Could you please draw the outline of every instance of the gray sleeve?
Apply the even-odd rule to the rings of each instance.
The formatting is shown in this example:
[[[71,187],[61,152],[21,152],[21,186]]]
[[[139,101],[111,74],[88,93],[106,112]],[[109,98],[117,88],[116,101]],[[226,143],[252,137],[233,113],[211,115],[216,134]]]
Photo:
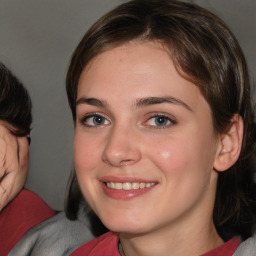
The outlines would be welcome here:
[[[36,226],[29,230],[15,246],[7,256],[39,256],[68,256],[73,251],[81,245],[93,239],[94,237],[91,232],[89,221],[86,215],[83,220],[71,221],[67,219],[64,212],[62,212]]]
[[[248,239],[241,243],[237,250],[236,251],[233,256],[255,256],[256,254],[256,235],[254,235],[254,236]]]

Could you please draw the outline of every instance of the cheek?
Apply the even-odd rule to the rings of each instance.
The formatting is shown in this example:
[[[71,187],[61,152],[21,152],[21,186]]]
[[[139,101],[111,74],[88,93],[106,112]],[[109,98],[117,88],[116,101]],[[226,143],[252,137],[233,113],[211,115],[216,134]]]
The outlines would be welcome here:
[[[96,164],[99,163],[99,149],[100,151],[99,145],[95,139],[89,137],[82,134],[78,132],[75,133],[74,144],[74,162],[76,171],[79,177],[79,174],[87,175],[89,170],[93,170]]]
[[[170,139],[157,143],[156,142],[154,146],[146,147],[150,149],[147,153],[149,157],[157,167],[157,168],[161,170],[166,179],[170,179],[172,180],[175,176],[175,179],[184,179],[184,176],[189,177],[195,176],[196,174],[200,175],[205,172],[208,172],[212,170],[213,161],[214,157],[213,151],[211,147],[209,147],[209,143],[211,142],[198,139],[198,137],[191,138],[187,138],[185,136],[181,137],[171,138]]]
[[[170,143],[163,143],[161,149],[159,144],[158,150],[150,156],[158,170],[161,170],[162,176],[162,180],[167,198],[173,201],[177,208],[182,209],[184,205],[190,206],[189,205],[203,197],[210,185],[213,162],[213,158],[212,149],[208,150],[206,146],[206,142],[191,138],[188,140],[184,138],[170,140]]]
[[[96,139],[86,136],[82,133],[76,132],[74,140],[74,160],[75,168],[79,184],[83,195],[88,203],[92,208],[92,209],[96,209],[95,204],[93,199],[98,197],[97,183],[97,179],[95,179],[97,172],[95,172],[100,162],[100,152],[99,154],[100,149]]]
[[[164,172],[168,174],[169,172],[173,172],[174,173],[179,171],[180,173],[180,168],[181,166],[185,166],[189,160],[189,156],[187,152],[189,152],[190,151],[187,146],[182,140],[175,139],[171,139],[169,140],[165,140],[165,142],[159,143],[158,142],[157,146],[151,147],[147,147],[152,149],[154,149],[154,151],[152,150],[147,153],[151,155],[150,159],[154,159],[154,163]]]

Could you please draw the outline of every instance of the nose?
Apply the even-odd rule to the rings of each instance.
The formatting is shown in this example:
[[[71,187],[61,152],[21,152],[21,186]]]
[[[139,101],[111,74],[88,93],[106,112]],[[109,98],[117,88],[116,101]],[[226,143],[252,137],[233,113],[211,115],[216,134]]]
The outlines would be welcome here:
[[[135,131],[131,131],[133,130],[128,128],[123,128],[119,127],[114,127],[110,132],[107,137],[106,145],[103,152],[102,156],[102,160],[106,163],[112,166],[118,167],[127,165],[131,165],[137,162],[141,159],[141,153],[139,143],[139,138]]]

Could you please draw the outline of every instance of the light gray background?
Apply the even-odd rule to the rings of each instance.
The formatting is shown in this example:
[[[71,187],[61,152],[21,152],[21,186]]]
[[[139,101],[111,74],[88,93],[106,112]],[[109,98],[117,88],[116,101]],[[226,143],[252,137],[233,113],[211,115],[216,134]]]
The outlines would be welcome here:
[[[27,87],[31,95],[33,103],[33,120],[32,141],[30,155],[30,169],[26,187],[36,192],[53,208],[59,210],[63,208],[66,183],[72,166],[72,153],[73,129],[72,120],[65,93],[65,75],[71,54],[84,33],[93,22],[108,10],[124,1],[120,0],[34,0],[0,0],[0,58],[20,79]],[[256,0],[194,0],[193,2],[205,7],[217,14],[229,25],[237,37],[246,55],[251,75],[251,81],[255,84],[256,69]]]

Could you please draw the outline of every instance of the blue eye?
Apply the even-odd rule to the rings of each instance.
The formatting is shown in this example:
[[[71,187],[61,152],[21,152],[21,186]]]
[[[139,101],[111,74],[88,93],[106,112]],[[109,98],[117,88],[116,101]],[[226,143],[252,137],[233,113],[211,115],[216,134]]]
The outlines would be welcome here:
[[[82,123],[88,126],[97,126],[108,125],[110,123],[107,119],[102,116],[97,114],[92,114],[94,115],[87,116],[83,118]]]
[[[167,127],[171,125],[177,123],[168,117],[161,115],[157,115],[152,117],[146,122],[146,125],[150,126],[163,127]]]

